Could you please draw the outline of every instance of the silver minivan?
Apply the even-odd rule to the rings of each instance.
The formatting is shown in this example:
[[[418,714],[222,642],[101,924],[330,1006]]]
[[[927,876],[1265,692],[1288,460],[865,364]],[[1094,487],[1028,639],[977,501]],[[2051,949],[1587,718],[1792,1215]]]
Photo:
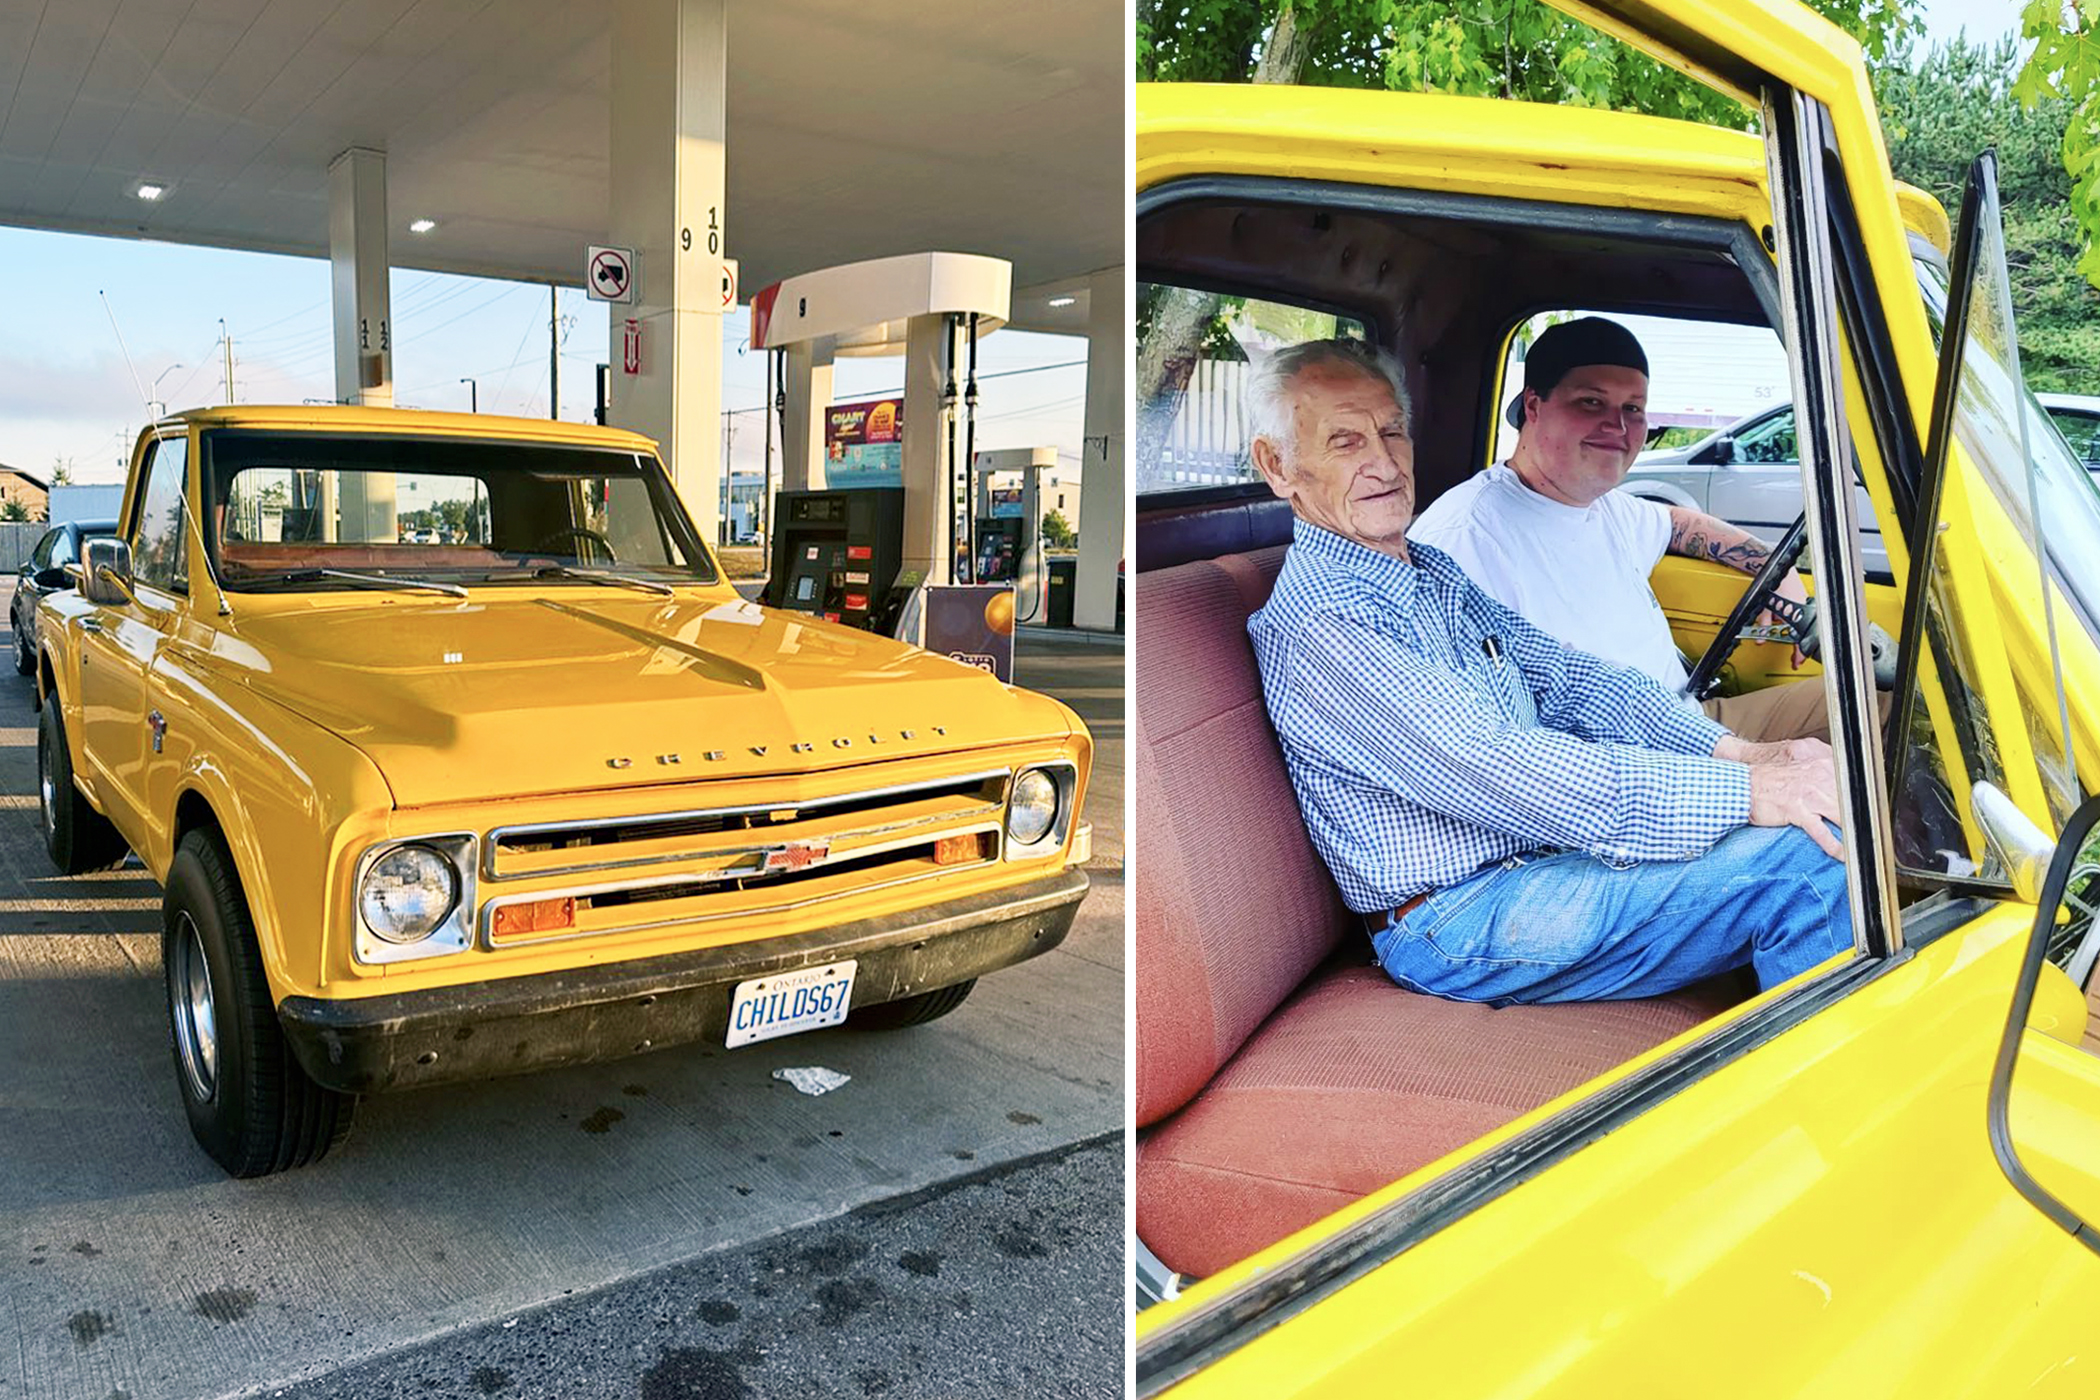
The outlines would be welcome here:
[[[1793,411],[1790,403],[1756,413],[1690,444],[1641,453],[1619,490],[1667,504],[1691,506],[1742,528],[1768,544],[1775,541],[1801,512],[1801,493]],[[2091,475],[2100,483],[2100,397],[2040,393],[2036,398]],[[1862,487],[1855,487],[1868,581],[1891,582],[1888,561],[1870,499]]]
[[[1745,418],[1691,444],[1641,453],[1619,489],[1646,499],[1698,509],[1744,529],[1768,545],[1775,542],[1802,512],[1801,480],[1793,409],[1788,403]],[[1855,486],[1865,571],[1869,582],[1892,582],[1879,525],[1864,487]]]

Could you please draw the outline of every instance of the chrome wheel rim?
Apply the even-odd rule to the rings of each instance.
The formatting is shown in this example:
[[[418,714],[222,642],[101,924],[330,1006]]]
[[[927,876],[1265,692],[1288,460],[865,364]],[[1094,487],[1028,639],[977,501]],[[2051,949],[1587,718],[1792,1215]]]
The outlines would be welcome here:
[[[169,987],[177,1052],[189,1094],[201,1103],[210,1103],[216,1095],[218,1054],[214,996],[209,969],[199,935],[188,913],[178,914]]]
[[[56,788],[51,769],[50,737],[48,732],[41,737],[38,750],[38,763],[40,815],[44,833],[48,841],[55,836],[56,826],[55,802]]]

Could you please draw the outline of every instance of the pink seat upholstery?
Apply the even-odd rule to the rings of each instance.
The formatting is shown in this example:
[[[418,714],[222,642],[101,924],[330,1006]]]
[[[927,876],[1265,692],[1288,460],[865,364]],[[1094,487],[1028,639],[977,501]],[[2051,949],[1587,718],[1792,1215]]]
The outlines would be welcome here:
[[[1136,579],[1138,851],[1136,894],[1138,1233],[1168,1266],[1193,1275],[1214,1272],[1709,1017],[1741,996],[1734,982],[1649,1001],[1493,1009],[1408,994],[1369,964],[1369,940],[1308,840],[1267,715],[1244,622],[1272,588],[1285,551],[1279,547],[1143,573]]]

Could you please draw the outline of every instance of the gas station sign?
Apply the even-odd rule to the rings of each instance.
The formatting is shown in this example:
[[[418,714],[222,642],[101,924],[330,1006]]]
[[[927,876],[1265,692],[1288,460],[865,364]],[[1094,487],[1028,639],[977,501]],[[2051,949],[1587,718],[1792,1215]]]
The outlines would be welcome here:
[[[900,397],[833,405],[826,410],[826,484],[833,489],[902,485],[903,401]]]

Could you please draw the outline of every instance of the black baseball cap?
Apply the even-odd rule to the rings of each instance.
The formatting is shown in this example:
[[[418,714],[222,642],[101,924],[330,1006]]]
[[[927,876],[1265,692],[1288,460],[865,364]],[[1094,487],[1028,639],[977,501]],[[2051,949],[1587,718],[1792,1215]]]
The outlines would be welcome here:
[[[1585,365],[1609,365],[1634,369],[1646,376],[1649,366],[1644,352],[1635,336],[1621,324],[1598,317],[1588,317],[1551,326],[1534,341],[1524,359],[1524,387],[1512,399],[1505,413],[1510,426],[1520,429],[1524,426],[1524,390],[1533,390],[1548,396],[1568,372]]]

